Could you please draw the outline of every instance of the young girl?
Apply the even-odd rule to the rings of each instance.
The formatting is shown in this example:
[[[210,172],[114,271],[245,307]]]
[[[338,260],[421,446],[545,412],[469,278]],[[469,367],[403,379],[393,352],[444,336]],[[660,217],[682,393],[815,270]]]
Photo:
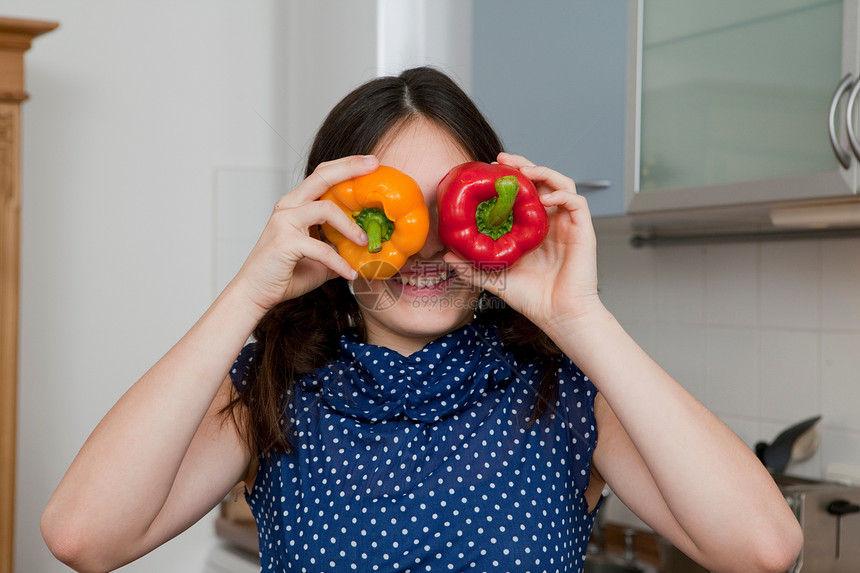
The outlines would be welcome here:
[[[362,85],[334,108],[322,126],[310,153],[305,181],[278,201],[266,228],[241,270],[192,329],[123,396],[93,432],[50,500],[42,521],[44,538],[57,557],[78,571],[109,571],[140,557],[184,530],[218,504],[241,481],[257,521],[263,571],[408,570],[581,571],[593,519],[605,484],[644,521],[698,562],[715,571],[784,572],[792,563],[802,543],[798,524],[767,472],[749,449],[654,362],[625,333],[597,296],[595,239],[587,207],[571,178],[502,151],[500,142],[472,102],[446,75],[423,67]],[[438,181],[453,167],[471,160],[505,163],[535,182],[551,223],[546,241],[501,275],[487,276],[449,251],[436,235],[435,206]],[[363,281],[318,231],[325,222],[357,244],[367,244],[366,234],[332,202],[316,200],[333,184],[374,171],[381,164],[395,167],[417,180],[431,214],[431,229],[423,248],[390,280]]]

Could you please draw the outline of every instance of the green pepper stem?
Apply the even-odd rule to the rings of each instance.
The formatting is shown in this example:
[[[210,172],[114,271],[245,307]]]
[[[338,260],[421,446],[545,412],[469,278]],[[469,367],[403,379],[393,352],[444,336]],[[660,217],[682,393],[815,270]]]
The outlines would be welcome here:
[[[377,208],[365,208],[353,215],[356,222],[366,233],[368,237],[368,252],[375,253],[382,251],[382,242],[386,241],[390,239],[394,229],[394,225],[392,221],[388,219],[382,210]]]
[[[484,221],[487,226],[494,229],[499,227],[506,223],[513,209],[513,207],[519,188],[519,183],[516,177],[511,175],[498,178],[495,182],[495,189],[498,196],[495,203],[485,216]]]
[[[382,248],[381,244],[382,242],[381,238],[382,234],[382,226],[378,221],[371,219],[366,224],[364,228],[368,237],[368,248],[369,252],[374,253],[380,252]]]
[[[513,208],[519,189],[519,183],[516,177],[512,175],[496,178],[495,185],[497,196],[479,204],[476,213],[476,222],[478,231],[496,240],[511,231],[513,223]]]

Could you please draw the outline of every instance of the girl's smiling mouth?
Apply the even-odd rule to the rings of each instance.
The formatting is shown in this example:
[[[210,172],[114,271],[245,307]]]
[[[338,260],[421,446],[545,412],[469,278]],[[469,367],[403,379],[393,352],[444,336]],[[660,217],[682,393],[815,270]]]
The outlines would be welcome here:
[[[423,296],[444,294],[455,284],[458,274],[454,268],[444,264],[434,264],[432,265],[418,265],[406,272],[402,271],[387,281],[393,287],[410,296]]]

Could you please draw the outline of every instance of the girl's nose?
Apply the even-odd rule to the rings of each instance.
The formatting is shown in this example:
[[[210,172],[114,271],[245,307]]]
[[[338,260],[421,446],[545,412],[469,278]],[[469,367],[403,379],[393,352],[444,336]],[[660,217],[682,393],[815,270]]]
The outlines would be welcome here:
[[[423,258],[431,258],[446,249],[445,245],[440,241],[438,233],[438,212],[434,203],[429,206],[430,218],[430,224],[426,242],[418,254]]]

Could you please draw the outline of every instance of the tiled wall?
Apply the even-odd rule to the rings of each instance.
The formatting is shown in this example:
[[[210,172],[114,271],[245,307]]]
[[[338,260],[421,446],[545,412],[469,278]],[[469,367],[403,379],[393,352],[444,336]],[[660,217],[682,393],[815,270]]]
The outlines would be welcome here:
[[[860,465],[860,239],[843,239],[631,248],[623,235],[599,236],[598,263],[602,299],[623,325],[659,363],[730,426],[751,447],[759,440],[771,441],[784,427],[811,416],[822,414],[820,449],[810,460],[790,467],[788,473],[820,479],[832,464]]]

